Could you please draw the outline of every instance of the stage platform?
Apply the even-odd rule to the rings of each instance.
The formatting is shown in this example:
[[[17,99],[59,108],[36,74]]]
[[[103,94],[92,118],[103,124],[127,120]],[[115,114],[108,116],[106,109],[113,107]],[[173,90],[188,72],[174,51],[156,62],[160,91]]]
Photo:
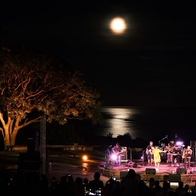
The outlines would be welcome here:
[[[120,180],[127,175],[127,174],[130,169],[134,169],[137,173],[141,175],[141,179],[147,182],[152,178],[161,182],[167,181],[172,182],[176,182],[181,181],[185,183],[183,184],[195,185],[196,181],[196,165],[192,163],[190,168],[185,168],[183,164],[177,165],[179,166],[174,166],[170,164],[166,163],[161,163],[159,169],[160,170],[156,170],[154,166],[150,166],[145,164],[142,162],[135,162],[130,161],[126,163],[121,163],[121,165],[120,166],[110,165],[106,163],[108,162],[101,162],[98,167],[98,171],[104,176],[109,177],[115,177],[119,180]]]

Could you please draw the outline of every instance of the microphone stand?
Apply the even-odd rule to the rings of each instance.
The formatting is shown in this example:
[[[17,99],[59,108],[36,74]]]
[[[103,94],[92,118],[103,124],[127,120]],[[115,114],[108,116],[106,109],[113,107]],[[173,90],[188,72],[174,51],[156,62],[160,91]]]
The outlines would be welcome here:
[[[164,140],[164,139],[168,139],[168,135],[166,135],[166,136],[157,142],[160,144],[160,142]]]
[[[168,135],[166,135],[166,136],[158,141],[159,143],[165,139],[168,139]]]

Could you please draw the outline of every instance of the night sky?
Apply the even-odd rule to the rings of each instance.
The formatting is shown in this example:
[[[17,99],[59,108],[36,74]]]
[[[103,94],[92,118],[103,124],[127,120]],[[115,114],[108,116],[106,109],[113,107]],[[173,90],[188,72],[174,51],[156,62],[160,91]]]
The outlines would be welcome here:
[[[84,72],[87,84],[95,88],[100,92],[104,105],[152,106],[159,107],[196,107],[196,101],[195,56],[196,48],[195,11],[193,1],[158,1],[120,0],[111,1],[107,0],[67,1],[54,1],[50,0],[36,1],[6,1],[2,0],[0,4],[0,39],[1,43],[19,46],[24,46],[28,48],[67,60]],[[109,23],[115,16],[120,16],[124,18],[128,25],[128,29],[124,34],[116,35],[109,30]]]

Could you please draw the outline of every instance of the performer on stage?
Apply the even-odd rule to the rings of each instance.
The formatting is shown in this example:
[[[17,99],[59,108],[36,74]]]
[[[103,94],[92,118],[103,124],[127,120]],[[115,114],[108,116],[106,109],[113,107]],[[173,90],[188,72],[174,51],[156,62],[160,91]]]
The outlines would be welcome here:
[[[193,150],[192,152],[191,146],[187,146],[187,149],[184,149],[183,152],[182,158],[184,159],[184,163],[186,168],[190,168],[190,164],[192,156]]]
[[[167,158],[168,146],[166,146],[166,144],[162,142],[161,145],[160,149],[162,150],[161,155],[161,162],[167,162]]]
[[[122,149],[122,148],[118,142],[116,144],[112,149],[113,153],[115,153],[117,155],[116,162],[117,165],[121,165],[121,156],[122,152],[124,152]]]
[[[154,148],[154,146],[153,141],[150,141],[148,146],[146,148],[146,152],[149,166],[150,164],[151,166],[154,162],[154,156],[152,152]]]
[[[182,161],[182,147],[180,146],[175,146],[174,152],[175,154],[174,159],[175,157],[176,162],[176,166],[180,166],[180,164]]]
[[[164,151],[158,148],[158,146],[154,146],[156,147],[152,150],[152,154],[154,155],[154,162],[156,170],[159,170],[159,168],[161,160],[161,153],[163,152],[167,152],[165,151]]]
[[[193,152],[191,148],[191,146],[187,146],[187,151],[186,149],[187,153],[187,157],[192,157],[192,152]]]
[[[170,166],[180,166],[181,158],[182,157],[181,150],[178,146],[175,146],[175,144],[174,140],[171,140],[168,145],[169,149],[168,147],[167,160],[167,162],[170,163]]]
[[[173,153],[175,150],[175,144],[174,140],[172,140],[168,143],[168,147],[169,149],[167,150],[171,153]]]

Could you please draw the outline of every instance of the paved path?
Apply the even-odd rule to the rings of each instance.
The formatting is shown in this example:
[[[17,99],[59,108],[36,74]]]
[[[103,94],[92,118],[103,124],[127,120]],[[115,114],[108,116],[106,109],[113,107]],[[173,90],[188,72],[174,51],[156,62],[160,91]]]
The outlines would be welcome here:
[[[93,176],[95,172],[99,170],[100,160],[91,160],[85,161],[87,162],[82,161],[76,157],[58,157],[56,162],[54,158],[51,163],[52,169],[47,172],[48,179],[52,179],[52,177],[56,177],[59,181],[62,175],[63,176],[68,174],[72,174],[73,178],[75,179],[78,177],[84,178],[88,178],[89,180],[93,180]],[[101,175],[101,180],[103,180],[105,184],[109,179],[108,177]],[[63,163],[63,159],[65,160]],[[61,161],[58,160],[61,159]]]

